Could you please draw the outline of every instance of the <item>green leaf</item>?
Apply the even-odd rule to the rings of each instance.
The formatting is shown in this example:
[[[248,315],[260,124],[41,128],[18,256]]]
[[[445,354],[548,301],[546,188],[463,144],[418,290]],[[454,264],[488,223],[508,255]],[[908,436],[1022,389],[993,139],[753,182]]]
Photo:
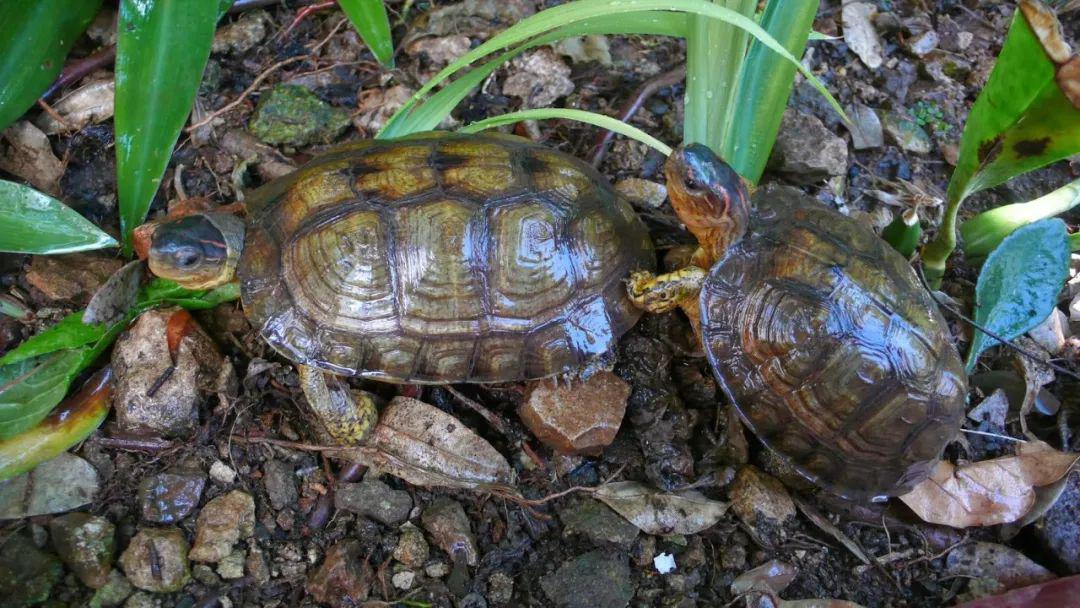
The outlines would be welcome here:
[[[917,212],[914,208],[908,208],[895,217],[893,221],[882,230],[881,237],[906,258],[910,258],[917,248],[922,232]]]
[[[0,439],[7,439],[37,424],[64,396],[72,379],[78,371],[87,347],[62,351],[39,358],[29,359],[10,365],[0,367]]]
[[[160,183],[178,137],[190,110],[208,58],[218,12],[218,2],[214,0],[121,0],[117,39],[115,113],[118,197],[125,254],[131,253],[131,231],[143,221]]]
[[[673,151],[670,147],[637,128],[612,117],[587,111],[572,109],[544,108],[545,109],[524,110],[487,118],[461,128],[460,131],[466,133],[475,133],[486,129],[527,120],[564,119],[569,119],[595,125],[632,138],[654,148],[666,157]]]
[[[388,15],[382,0],[338,0],[338,3],[362,39],[379,62],[386,68],[394,68],[394,52]]]
[[[29,338],[0,358],[0,365],[9,365],[64,349],[71,349],[95,343],[107,334],[109,328],[102,324],[87,325],[82,322],[83,311],[79,311],[69,315],[51,327]]]
[[[958,161],[948,186],[946,212],[937,237],[924,248],[922,256],[931,285],[939,284],[947,259],[955,249],[957,215],[962,202],[972,193],[998,185],[1013,177],[1080,152],[1080,110],[1069,101],[1055,77],[1058,67],[1045,51],[1042,43],[1029,24],[1021,9],[1015,12],[1004,44],[991,74],[970,111],[961,140]],[[1080,87],[1080,76],[1074,75],[1069,86]]]
[[[998,245],[1004,237],[1023,225],[1060,214],[1080,205],[1080,178],[1039,198],[1028,202],[1005,205],[983,212],[960,225],[959,229],[962,240],[965,257],[970,260],[984,257]]]
[[[117,242],[79,214],[61,202],[32,188],[0,179],[0,238],[0,251],[22,253],[45,254],[61,254],[116,246]]]
[[[59,74],[70,49],[91,22],[102,4],[101,0],[6,0],[0,3],[0,132],[28,110]]]
[[[981,271],[976,288],[976,305],[974,317],[976,323],[1007,340],[1012,340],[1028,331],[1046,319],[1055,305],[1057,296],[1068,275],[1069,253],[1068,234],[1065,224],[1060,219],[1052,218],[1033,223],[1020,228],[1007,237],[988,257]],[[970,374],[979,355],[998,341],[976,328],[967,357],[967,369]]]

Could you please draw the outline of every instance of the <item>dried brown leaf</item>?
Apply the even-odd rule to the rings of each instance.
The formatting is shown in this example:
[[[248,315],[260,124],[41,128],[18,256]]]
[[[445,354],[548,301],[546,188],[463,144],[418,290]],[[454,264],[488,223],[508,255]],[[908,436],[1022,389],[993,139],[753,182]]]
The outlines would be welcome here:
[[[782,592],[794,579],[799,571],[793,566],[779,560],[771,560],[741,574],[732,581],[730,588],[733,595],[742,595],[754,590],[769,591],[776,593]]]
[[[384,410],[367,446],[357,450],[355,458],[373,467],[389,473],[415,485],[473,488],[489,485],[510,483],[511,469],[504,457],[492,446],[455,418],[432,406],[416,399],[396,397]]]
[[[926,522],[959,527],[982,526],[1013,522],[1024,516],[1035,503],[1034,487],[1050,484],[1065,475],[1080,455],[1057,451],[1043,442],[1027,442],[1019,446],[1017,455],[977,462],[959,467],[947,461],[940,462],[930,477],[918,485],[909,493],[899,498]]]
[[[42,113],[35,123],[46,133],[50,135],[70,131],[77,131],[92,123],[100,123],[113,117],[115,89],[114,80],[110,79],[89,83],[74,91],[53,105],[53,109],[63,122],[58,120],[48,113]]]
[[[120,320],[127,311],[135,305],[143,275],[142,270],[143,266],[141,260],[134,260],[119,269],[95,292],[85,310],[83,316],[83,323],[88,324],[106,323],[110,324]]]
[[[797,496],[792,496],[793,500],[801,512],[814,524],[839,542],[861,561],[865,564],[869,564],[870,560],[865,554],[859,545],[836,526],[814,507]]]
[[[630,522],[646,533],[655,535],[694,534],[714,525],[728,509],[729,504],[706,498],[698,492],[690,490],[673,493],[666,493],[638,482],[627,481],[605,484],[596,488],[594,497],[606,504]]]
[[[981,580],[978,588],[990,593],[1000,593],[1008,590],[1054,579],[1056,575],[1041,565],[1033,561],[1017,550],[998,544],[986,542],[975,542],[962,545],[951,551],[946,559],[946,570],[950,575]]]
[[[64,171],[63,163],[55,156],[46,135],[29,121],[17,121],[0,134],[0,169],[29,182],[34,188],[53,196],[59,196],[59,181]]]

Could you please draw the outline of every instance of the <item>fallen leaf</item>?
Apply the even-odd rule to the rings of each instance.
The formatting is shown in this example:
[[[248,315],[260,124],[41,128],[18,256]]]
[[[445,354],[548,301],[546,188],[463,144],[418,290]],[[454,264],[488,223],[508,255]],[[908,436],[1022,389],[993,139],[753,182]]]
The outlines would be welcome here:
[[[780,593],[793,581],[798,572],[795,567],[779,560],[774,559],[741,574],[733,580],[730,586],[731,593],[735,595],[742,595],[754,590],[765,590]]]
[[[97,124],[113,117],[115,89],[114,79],[110,79],[89,83],[74,91],[52,106],[54,111],[64,121],[61,122],[48,113],[42,113],[35,123],[39,127],[48,135],[71,131],[78,131],[92,123]]]
[[[666,493],[638,482],[626,481],[605,484],[597,487],[593,495],[646,533],[655,535],[694,534],[712,526],[726,513],[729,504],[709,499],[694,490],[688,490],[672,493]]]
[[[1080,594],[1080,574],[1068,577],[1057,579],[1013,590],[1001,595],[982,598],[958,605],[954,608],[1034,608],[1063,607],[1070,606]]]
[[[792,498],[798,508],[810,521],[839,542],[861,561],[865,564],[869,564],[870,561],[861,548],[861,547],[830,521],[815,508],[795,495]]]
[[[960,546],[950,552],[946,559],[946,571],[951,575],[979,580],[977,585],[969,585],[969,592],[976,586],[985,595],[999,593],[1012,589],[1057,578],[1051,571],[1030,559],[1017,550],[998,544],[986,542],[972,542]]]
[[[1051,484],[1065,475],[1076,462],[1080,455],[1058,451],[1042,442],[1019,443],[1017,455],[982,461],[958,467],[947,461],[941,461],[929,478],[920,483],[910,492],[899,498],[921,518],[926,522],[958,527],[985,526],[1013,522],[1023,517],[1035,503],[1034,487]]]
[[[141,260],[135,260],[122,267],[110,276],[107,280],[93,295],[83,314],[83,323],[88,325],[101,323],[110,324],[117,322],[135,305],[143,275],[142,270],[143,266]]]
[[[504,457],[489,443],[455,418],[433,406],[416,399],[397,397],[384,409],[367,445],[348,451],[354,459],[391,474],[415,485],[472,488],[488,485],[509,483],[512,471]]]
[[[64,171],[63,163],[55,156],[46,135],[29,121],[17,121],[0,134],[0,169],[27,181],[37,189],[52,196],[59,196],[59,181]]]

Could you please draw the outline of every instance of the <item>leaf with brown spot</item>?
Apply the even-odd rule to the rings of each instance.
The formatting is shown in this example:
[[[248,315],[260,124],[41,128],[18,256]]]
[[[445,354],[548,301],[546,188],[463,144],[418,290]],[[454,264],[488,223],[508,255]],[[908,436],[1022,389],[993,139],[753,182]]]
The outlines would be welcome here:
[[[694,534],[713,526],[726,513],[729,504],[709,499],[692,489],[673,493],[666,493],[641,483],[632,481],[606,483],[596,488],[593,496],[603,502],[630,522],[646,533],[655,535]]]

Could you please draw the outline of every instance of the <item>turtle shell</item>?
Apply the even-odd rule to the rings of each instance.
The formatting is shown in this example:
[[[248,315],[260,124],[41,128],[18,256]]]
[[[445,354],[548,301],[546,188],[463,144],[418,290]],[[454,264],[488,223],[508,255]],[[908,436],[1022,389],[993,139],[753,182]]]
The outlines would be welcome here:
[[[701,294],[700,305],[703,343],[717,379],[747,425],[766,444],[803,475],[823,487],[851,499],[903,494],[925,477],[958,431],[964,411],[966,376],[941,314],[905,259],[864,226],[791,188],[774,188],[754,196],[758,211],[748,234],[712,267]]]
[[[654,268],[654,252],[647,231],[630,206],[589,165],[553,150],[513,136],[428,134],[399,140],[361,142],[342,147],[259,189],[248,202],[249,217],[244,249],[238,270],[245,313],[269,343],[290,360],[340,374],[410,382],[497,382],[538,378],[578,370],[612,350],[617,340],[640,316],[624,293],[623,280],[632,270]]]

